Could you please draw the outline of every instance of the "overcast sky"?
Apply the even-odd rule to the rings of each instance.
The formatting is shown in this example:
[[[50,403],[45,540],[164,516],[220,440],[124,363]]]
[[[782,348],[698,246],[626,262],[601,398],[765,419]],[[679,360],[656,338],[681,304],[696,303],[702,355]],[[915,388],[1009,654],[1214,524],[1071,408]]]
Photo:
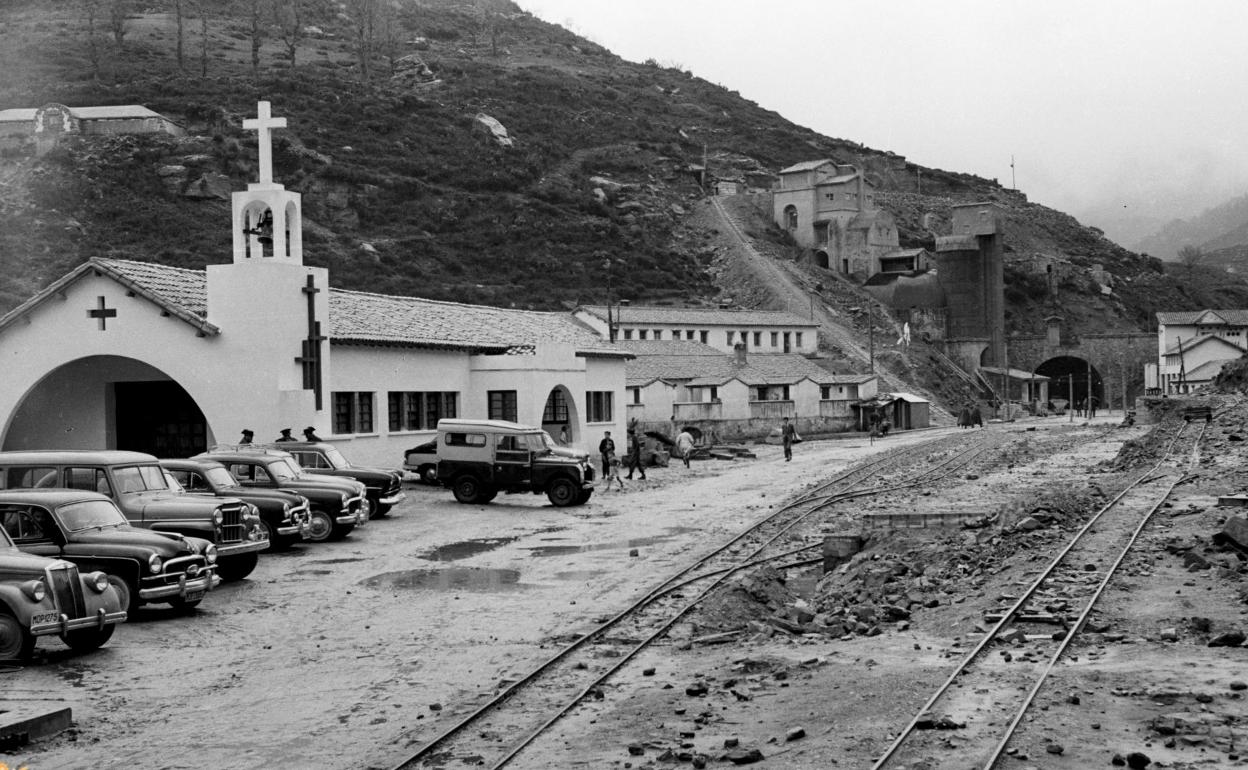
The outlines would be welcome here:
[[[1241,0],[870,0],[852,3],[841,0],[516,0],[521,7],[594,41],[629,60],[678,65],[823,134],[858,141],[876,149],[894,151],[921,165],[976,174],[1011,184],[1011,156],[1015,158],[1017,186],[1033,200],[1071,213],[1129,241],[1118,219],[1140,216],[1164,219],[1186,217],[1248,191],[1248,2]]]

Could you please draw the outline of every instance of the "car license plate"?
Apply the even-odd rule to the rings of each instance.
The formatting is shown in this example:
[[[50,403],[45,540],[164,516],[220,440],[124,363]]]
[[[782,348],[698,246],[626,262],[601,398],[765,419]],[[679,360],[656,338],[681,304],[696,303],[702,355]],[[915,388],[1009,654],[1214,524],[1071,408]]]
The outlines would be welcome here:
[[[53,611],[51,612],[46,612],[33,614],[31,618],[31,625],[33,626],[59,622],[60,616],[58,612]]]
[[[184,596],[183,599],[188,602],[195,601],[202,599],[205,593],[205,589],[196,589],[198,590],[187,591]]]

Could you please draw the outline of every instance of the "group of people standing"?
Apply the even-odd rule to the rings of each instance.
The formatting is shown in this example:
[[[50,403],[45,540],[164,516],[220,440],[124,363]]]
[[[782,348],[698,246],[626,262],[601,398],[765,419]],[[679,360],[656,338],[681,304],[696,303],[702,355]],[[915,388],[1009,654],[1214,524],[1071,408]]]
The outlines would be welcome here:
[[[616,446],[610,431],[605,431],[598,448],[601,460],[603,477],[609,491],[614,483],[618,483],[619,489],[623,489],[623,479],[620,475],[622,465],[627,467],[628,473],[625,478],[632,480],[635,472],[639,474],[641,481],[646,479],[645,467],[642,458],[642,438],[637,420],[629,421],[626,454],[622,462],[616,451]],[[688,429],[682,429],[673,446],[673,454],[684,461],[686,468],[690,468],[690,458],[693,453],[694,439]]]
[[[978,427],[983,427],[983,420],[979,405],[969,402],[961,409],[958,420],[958,426],[963,428]]]

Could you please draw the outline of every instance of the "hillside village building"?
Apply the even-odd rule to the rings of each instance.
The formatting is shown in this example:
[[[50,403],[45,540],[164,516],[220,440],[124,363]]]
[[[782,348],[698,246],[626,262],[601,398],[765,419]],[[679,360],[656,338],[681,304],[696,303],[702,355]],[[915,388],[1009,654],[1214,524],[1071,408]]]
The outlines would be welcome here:
[[[1157,363],[1145,365],[1145,385],[1149,392],[1170,395],[1187,393],[1198,387],[1211,383],[1225,363],[1238,359],[1248,351],[1248,310],[1205,310],[1196,311],[1157,312]]]
[[[858,402],[876,397],[878,381],[874,375],[834,374],[804,356],[791,354],[754,354],[739,342],[731,355],[694,341],[625,341],[618,344],[637,356],[627,363],[627,418],[647,427],[663,428],[670,425],[691,425],[722,440],[765,435],[786,417],[795,422],[800,433],[841,432],[860,426]]]
[[[592,449],[604,430],[624,431],[625,360],[632,354],[608,344],[567,314],[520,311],[332,289],[328,270],[302,264],[300,196],[272,181],[270,131],[286,124],[260,102],[260,117],[243,123],[259,131],[260,180],[233,194],[233,262],[197,271],[119,259],[91,259],[0,319],[0,448],[131,449],[167,456],[187,456],[218,442],[234,442],[244,428],[254,430],[258,442],[276,438],[280,429],[312,427],[360,464],[398,465],[406,449],[431,437],[440,417],[497,418],[543,426],[554,434],[567,424],[574,445]]]
[[[780,171],[777,185],[773,190],[773,218],[778,225],[791,234],[799,245],[812,250],[816,265],[864,280],[880,272],[900,273],[926,269],[931,261],[925,250],[900,250],[897,227],[892,215],[876,205],[874,188],[857,168],[825,159],[799,163]]]
[[[751,352],[813,354],[818,350],[818,324],[786,311],[709,308],[650,307],[636,306],[611,307],[610,315],[606,306],[580,306],[574,312],[575,318],[610,340],[612,325],[618,341],[683,341],[700,343],[724,353],[732,353],[738,343],[744,342]]]
[[[74,135],[105,135],[159,133],[178,136],[184,133],[182,126],[168,118],[140,105],[69,107],[55,102],[36,108],[29,108],[0,110],[0,149],[20,147],[34,142],[36,152],[41,154],[52,148],[62,137]]]

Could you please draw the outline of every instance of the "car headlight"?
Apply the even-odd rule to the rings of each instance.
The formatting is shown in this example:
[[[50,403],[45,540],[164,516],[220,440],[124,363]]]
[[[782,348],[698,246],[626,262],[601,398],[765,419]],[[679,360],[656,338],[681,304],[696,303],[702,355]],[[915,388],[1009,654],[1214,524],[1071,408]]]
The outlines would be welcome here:
[[[204,555],[207,563],[211,565],[217,563],[218,556],[217,547],[211,543],[204,551]]]
[[[224,518],[222,511],[219,509],[215,509],[213,513],[212,519],[215,525],[222,525]]]
[[[43,582],[38,580],[34,580],[22,583],[22,590],[31,601],[36,602],[42,602],[46,596],[46,588]]]
[[[110,585],[107,574],[98,571],[88,575],[87,578],[88,583],[93,590],[98,593],[103,593]]]
[[[150,572],[154,575],[160,574],[163,570],[163,563],[159,555],[154,553],[149,556],[148,563]]]

